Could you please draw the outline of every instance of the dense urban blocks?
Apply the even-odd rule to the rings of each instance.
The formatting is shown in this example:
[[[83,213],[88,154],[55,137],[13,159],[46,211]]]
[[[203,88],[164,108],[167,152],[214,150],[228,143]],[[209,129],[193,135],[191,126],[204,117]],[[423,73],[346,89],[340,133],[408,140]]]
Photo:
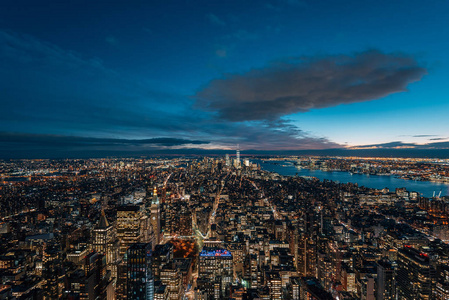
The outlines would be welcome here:
[[[0,226],[0,273],[3,283],[1,292],[5,297],[51,299],[212,299],[447,299],[449,294],[448,247],[448,197],[437,194],[430,199],[404,188],[378,189],[308,177],[286,176],[261,169],[261,164],[285,168],[328,170],[399,173],[424,168],[422,174],[429,174],[446,167],[433,165],[428,161],[301,157],[244,158],[242,163],[230,155],[222,157],[180,158],[102,159],[51,161],[4,161],[2,178],[30,175],[26,181],[4,180],[0,188],[2,206],[12,210],[4,211]],[[432,166],[422,168],[424,162]]]

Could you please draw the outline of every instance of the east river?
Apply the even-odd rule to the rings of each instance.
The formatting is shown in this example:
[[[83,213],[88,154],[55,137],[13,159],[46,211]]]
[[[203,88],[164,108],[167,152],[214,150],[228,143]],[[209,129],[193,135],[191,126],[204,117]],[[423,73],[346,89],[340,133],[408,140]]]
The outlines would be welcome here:
[[[259,163],[262,169],[270,172],[274,172],[284,176],[306,176],[315,177],[321,180],[327,179],[335,182],[346,183],[351,182],[356,183],[360,186],[364,186],[369,188],[382,189],[386,187],[393,191],[397,188],[401,188],[405,187],[408,191],[414,191],[418,192],[425,197],[432,197],[435,191],[436,196],[441,192],[441,196],[449,195],[449,185],[447,184],[425,181],[417,181],[401,179],[394,176],[376,175],[354,174],[344,171],[327,171],[304,169],[297,169],[292,162],[284,161],[271,161],[253,160],[254,163]]]

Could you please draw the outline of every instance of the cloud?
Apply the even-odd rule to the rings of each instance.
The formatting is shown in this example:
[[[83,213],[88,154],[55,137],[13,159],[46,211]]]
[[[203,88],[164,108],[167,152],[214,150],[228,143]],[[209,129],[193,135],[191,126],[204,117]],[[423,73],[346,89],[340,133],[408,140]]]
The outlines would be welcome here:
[[[418,137],[416,138],[427,137],[434,137],[438,135],[430,135],[426,134],[422,134],[420,135],[414,135],[411,137]]]
[[[129,151],[133,153],[150,149],[201,148],[216,148],[231,149],[240,143],[242,149],[268,150],[341,148],[342,146],[322,137],[317,137],[301,130],[285,120],[260,120],[244,122],[232,122],[217,118],[209,112],[192,108],[194,100],[186,96],[173,94],[159,89],[158,85],[109,69],[98,58],[86,58],[79,54],[29,36],[0,31],[0,89],[2,93],[0,100],[0,129],[0,148],[5,158],[14,151],[20,149],[16,154],[25,156],[29,153],[44,158],[47,152],[60,152],[60,157],[64,157],[66,151],[79,150],[78,154],[85,150],[102,150],[105,155],[110,151]],[[168,137],[163,139],[154,137]]]
[[[348,149],[396,149],[415,148],[417,144],[411,143],[405,143],[401,141],[392,141],[394,142],[383,143],[377,144],[363,145],[348,147]]]
[[[440,149],[449,149],[449,142],[434,142],[422,144],[412,143],[405,143],[401,141],[392,141],[394,142],[382,143],[378,144],[364,145],[350,147],[347,149],[417,149],[421,150]]]
[[[225,26],[227,24],[224,21],[219,18],[214,14],[211,13],[205,14],[208,21],[215,25],[221,26]]]
[[[196,107],[213,112],[221,119],[232,121],[275,120],[285,115],[344,104],[368,101],[378,99],[394,93],[405,91],[408,84],[420,80],[426,73],[426,69],[420,66],[412,57],[402,54],[387,54],[373,50],[352,55],[339,55],[324,57],[307,57],[293,58],[271,64],[264,68],[251,70],[243,74],[227,74],[221,79],[213,80],[195,94]]]
[[[449,138],[445,137],[447,138],[439,137],[437,138],[430,138],[429,140],[433,141],[444,140],[449,139]]]
[[[182,138],[170,138],[164,137],[145,139],[96,138],[94,137],[70,136],[58,135],[0,132],[0,158],[10,159],[13,158],[67,158],[72,157],[76,158],[89,157],[123,156],[138,155],[147,155],[153,153],[163,153],[181,148],[192,148],[203,147],[209,143],[208,141],[198,140],[190,140]]]
[[[277,150],[318,149],[343,148],[343,146],[322,137],[317,137],[301,130],[297,127],[286,121],[280,120],[273,122],[263,121],[241,122],[231,122],[216,120],[211,120],[207,121],[203,120],[198,125],[203,127],[202,132],[210,137],[211,145],[219,146],[225,149],[235,147],[238,143],[242,150],[252,149],[253,150]]]
[[[114,146],[161,146],[170,147],[184,145],[197,145],[208,144],[210,141],[190,140],[178,138],[172,138],[162,137],[146,139],[131,139],[109,138],[88,137],[45,134],[14,133],[8,132],[0,132],[0,144],[13,146],[14,149],[20,146],[43,148],[73,147],[94,148],[105,146],[109,147]]]

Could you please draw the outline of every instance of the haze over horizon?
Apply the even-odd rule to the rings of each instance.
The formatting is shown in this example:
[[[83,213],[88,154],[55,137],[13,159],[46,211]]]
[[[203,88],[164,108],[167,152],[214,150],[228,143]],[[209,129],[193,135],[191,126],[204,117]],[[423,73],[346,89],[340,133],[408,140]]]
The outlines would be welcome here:
[[[312,1],[290,0],[243,1],[136,1],[113,3],[102,1],[69,3],[50,1],[8,1],[0,3],[0,157],[58,156],[64,153],[148,153],[234,150],[237,144],[243,150],[283,152],[293,151],[382,150],[418,150],[423,153],[449,150],[449,85],[449,51],[449,2],[399,1]]]

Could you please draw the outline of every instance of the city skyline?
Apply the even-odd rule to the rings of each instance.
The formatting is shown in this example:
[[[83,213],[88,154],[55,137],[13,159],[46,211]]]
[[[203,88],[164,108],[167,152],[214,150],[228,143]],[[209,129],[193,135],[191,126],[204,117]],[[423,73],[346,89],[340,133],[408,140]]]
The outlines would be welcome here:
[[[65,3],[22,1],[5,1],[0,6],[0,86],[1,96],[0,141],[2,157],[51,156],[92,151],[127,154],[152,152],[234,151],[238,143],[241,150],[274,151],[346,149],[360,150],[389,149],[445,150],[449,148],[449,124],[446,116],[449,110],[447,79],[449,70],[447,14],[448,2],[401,1],[393,3],[386,1],[346,1],[342,2],[279,0],[275,1],[224,2],[192,1],[109,3]]]
[[[8,299],[135,299],[164,300],[265,299],[318,300],[449,299],[449,193],[449,160],[401,158],[378,158],[295,156],[240,160],[236,157],[177,157],[74,159],[0,160],[0,216],[2,295]],[[337,175],[331,179],[323,178],[323,174]],[[431,194],[429,189],[441,189]],[[384,184],[377,185],[382,177]]]

